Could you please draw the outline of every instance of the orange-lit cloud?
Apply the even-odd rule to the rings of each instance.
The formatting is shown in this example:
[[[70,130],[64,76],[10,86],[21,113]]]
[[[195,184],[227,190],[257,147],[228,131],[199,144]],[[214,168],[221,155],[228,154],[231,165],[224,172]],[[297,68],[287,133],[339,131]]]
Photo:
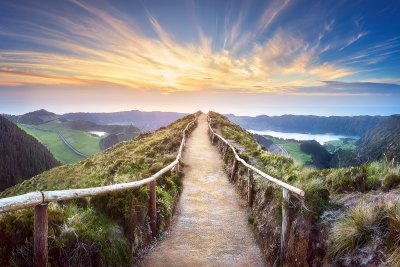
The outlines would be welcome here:
[[[299,37],[287,32],[278,31],[269,39],[263,43],[253,43],[254,36],[263,32],[287,5],[289,1],[280,2],[264,12],[253,34],[240,36],[236,27],[226,31],[226,47],[218,51],[213,50],[213,40],[199,31],[200,43],[179,43],[166,31],[156,18],[149,13],[147,17],[158,38],[148,37],[134,26],[132,22],[122,14],[114,12],[110,13],[78,1],[72,2],[92,15],[78,20],[46,13],[42,15],[60,26],[60,30],[31,24],[40,35],[25,35],[18,37],[58,50],[40,51],[26,51],[16,50],[0,51],[0,86],[25,85],[29,84],[44,85],[88,85],[96,83],[114,84],[132,88],[144,89],[149,88],[161,90],[167,92],[208,90],[213,89],[251,93],[284,92],[286,88],[298,86],[314,86],[321,85],[321,80],[333,80],[353,74],[352,70],[329,63],[318,63],[319,48],[309,46]],[[241,54],[235,53],[241,46],[249,43],[252,47],[247,53]]]

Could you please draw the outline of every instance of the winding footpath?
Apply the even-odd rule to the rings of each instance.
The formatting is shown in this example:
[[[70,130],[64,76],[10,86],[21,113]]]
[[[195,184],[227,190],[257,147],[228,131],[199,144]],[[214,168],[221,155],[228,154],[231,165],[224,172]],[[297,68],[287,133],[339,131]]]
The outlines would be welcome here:
[[[248,212],[246,204],[237,193],[233,185],[229,183],[228,179],[223,169],[223,162],[216,148],[212,146],[207,134],[207,118],[203,113],[198,120],[198,125],[187,142],[186,150],[183,155],[183,160],[185,164],[185,177],[183,181],[184,188],[178,206],[173,225],[165,238],[144,257],[142,266],[264,266],[262,254],[257,244],[248,221]]]

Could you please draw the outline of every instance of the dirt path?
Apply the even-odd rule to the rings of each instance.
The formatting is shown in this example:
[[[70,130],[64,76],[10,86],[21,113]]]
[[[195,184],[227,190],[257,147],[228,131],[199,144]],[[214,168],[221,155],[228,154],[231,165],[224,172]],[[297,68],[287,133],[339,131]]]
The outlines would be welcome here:
[[[206,116],[202,114],[199,118],[199,124],[188,141],[183,157],[186,166],[185,171],[184,186],[174,224],[166,238],[147,254],[143,261],[143,266],[264,266],[261,252],[256,242],[248,222],[248,216],[245,203],[236,192],[234,186],[230,184],[223,170],[223,163],[216,148],[212,146],[208,138]]]

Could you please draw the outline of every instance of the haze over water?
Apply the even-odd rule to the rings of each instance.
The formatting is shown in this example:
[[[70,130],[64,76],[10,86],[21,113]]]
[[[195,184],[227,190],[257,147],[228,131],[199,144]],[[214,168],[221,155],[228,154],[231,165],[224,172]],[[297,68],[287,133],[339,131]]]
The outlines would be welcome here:
[[[292,133],[280,132],[268,130],[260,131],[252,130],[248,130],[249,132],[261,135],[267,135],[279,138],[288,139],[292,139],[300,141],[310,140],[314,140],[321,144],[322,145],[328,141],[337,140],[345,138],[359,139],[359,137],[357,136],[338,135],[329,133],[323,134],[318,134],[296,133]]]

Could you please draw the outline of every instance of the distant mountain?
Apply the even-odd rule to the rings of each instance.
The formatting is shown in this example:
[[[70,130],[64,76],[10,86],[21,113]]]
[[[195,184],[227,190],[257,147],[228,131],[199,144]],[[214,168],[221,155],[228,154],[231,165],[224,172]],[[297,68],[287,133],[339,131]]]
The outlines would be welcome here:
[[[359,145],[357,149],[357,153],[362,157],[364,161],[385,160],[390,161],[393,159],[398,162],[400,159],[400,115],[392,115],[379,124],[375,127],[367,132],[359,141]]]
[[[163,126],[167,125],[176,120],[188,114],[183,113],[171,112],[161,112],[157,111],[151,112],[147,112],[136,110],[128,111],[106,113],[68,113],[61,116],[67,120],[81,120],[93,122],[93,123],[106,125],[113,124],[128,125],[132,124],[139,128],[143,131],[153,130]]]
[[[262,115],[254,117],[244,116],[236,116],[232,114],[228,114],[227,117],[233,122],[238,124],[244,128],[254,130],[269,130],[287,132],[312,133],[312,134],[327,133],[361,136],[389,117],[386,116],[332,116],[326,117],[322,116],[302,115],[294,115],[272,116]]]
[[[109,134],[100,139],[99,145],[102,150],[106,149],[122,141],[130,140],[140,134],[140,129],[132,125],[102,125],[94,123],[89,121],[78,120],[76,121],[68,121],[64,122],[64,125],[73,129],[78,130],[89,132],[90,131],[101,131]]]
[[[2,116],[0,116],[0,191],[5,189],[32,177],[42,172],[57,166],[59,165],[59,163],[46,148],[34,138],[26,133],[11,122]]]
[[[31,125],[38,125],[43,124],[57,119],[60,117],[56,114],[51,112],[49,112],[44,109],[39,110],[27,113],[23,115],[14,116],[10,116],[7,118],[11,120],[15,123],[21,123]]]
[[[140,134],[140,129],[132,125],[101,125],[93,122],[81,120],[77,120],[75,121],[68,121],[64,122],[64,125],[71,128],[76,130],[87,131],[102,131],[111,134],[117,134],[125,132],[134,133]]]

